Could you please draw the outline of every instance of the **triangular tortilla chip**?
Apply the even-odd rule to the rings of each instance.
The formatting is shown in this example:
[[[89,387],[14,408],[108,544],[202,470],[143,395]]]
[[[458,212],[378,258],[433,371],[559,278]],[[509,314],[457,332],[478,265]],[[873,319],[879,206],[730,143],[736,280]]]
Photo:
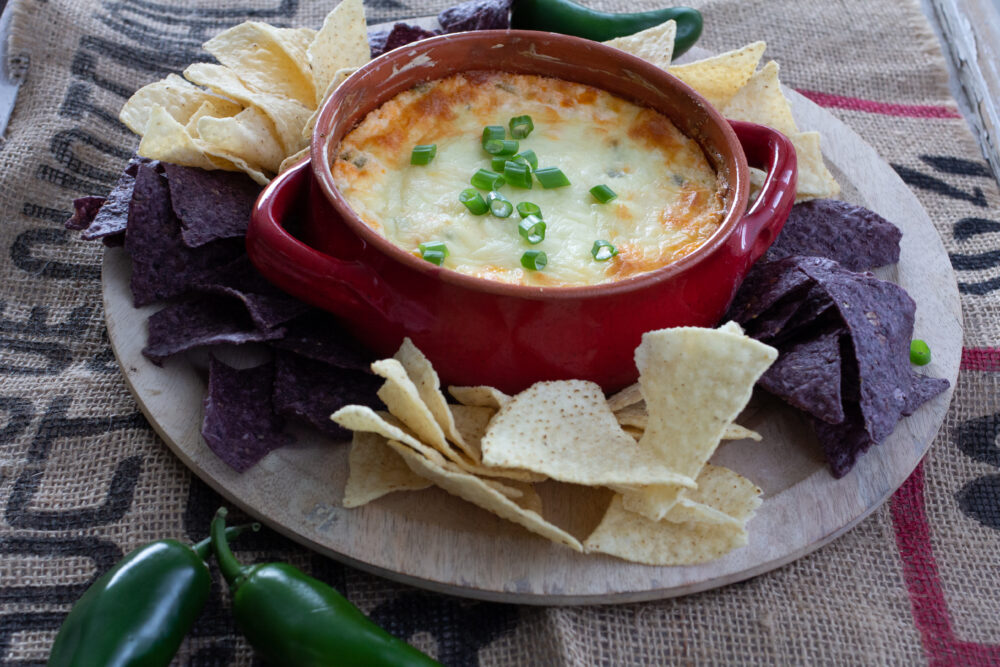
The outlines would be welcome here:
[[[825,165],[820,146],[820,134],[816,132],[803,132],[788,136],[795,148],[798,168],[796,193],[796,202],[816,198],[831,198],[838,194],[840,189],[838,184]]]
[[[750,78],[744,86],[722,108],[722,113],[727,119],[751,122],[771,127],[788,136],[798,132],[789,104],[782,92],[778,76],[779,68],[776,62],[770,61]]]
[[[467,406],[488,407],[498,410],[512,398],[508,395],[495,388],[487,386],[449,386],[448,391],[460,404]]]
[[[676,23],[673,19],[661,24],[624,37],[620,37],[604,42],[605,45],[613,47],[634,55],[663,69],[667,69],[671,63],[676,33]]]
[[[208,116],[202,117],[198,122],[198,135],[201,140],[223,153],[240,157],[250,164],[255,164],[272,173],[276,173],[284,156],[283,149],[274,135],[274,126],[267,116],[254,107],[247,107],[235,116],[223,118]]]
[[[766,48],[765,42],[758,41],[737,50],[731,51],[690,63],[669,67],[669,73],[677,77],[693,88],[714,106],[720,109],[725,106],[750,79],[754,74],[758,63]]]
[[[323,25],[308,49],[308,61],[311,65],[316,85],[317,96],[315,101],[318,107],[328,94],[328,87],[339,69],[360,67],[370,61],[371,53],[367,35],[367,28],[362,0],[343,0],[340,4],[327,15]]]
[[[159,105],[154,105],[151,110],[148,121],[137,151],[140,156],[186,166],[210,170],[220,168],[205,152],[187,132],[184,126],[172,117],[169,112]]]
[[[322,110],[327,99],[346,79],[358,69],[356,68],[345,68],[336,71],[320,101],[315,110],[305,124],[302,130],[303,138],[310,142],[316,121]]]
[[[205,43],[203,47],[223,65],[229,68],[251,89],[296,100],[311,109],[316,101],[316,87],[307,57],[307,49],[315,32],[307,29],[277,28],[265,23],[250,21],[231,27]]]
[[[399,454],[388,445],[388,440],[375,433],[358,431],[354,433],[349,457],[349,474],[344,493],[343,506],[349,508],[359,507],[392,492],[408,490],[420,490],[433,486],[430,481],[414,473]]]
[[[596,384],[580,380],[556,382],[539,382],[514,397],[493,418],[482,441],[483,461],[488,465],[533,470],[560,481],[588,485],[630,485],[666,483],[694,486],[694,475],[679,474],[666,463],[660,447],[642,446],[621,429],[607,405],[603,392]]]
[[[447,492],[462,498],[504,519],[516,523],[537,534],[578,551],[583,550],[578,540],[568,533],[547,521],[536,512],[522,507],[499,491],[474,475],[452,471],[421,456],[404,446],[394,443],[389,444],[401,455],[414,472],[429,479]]]

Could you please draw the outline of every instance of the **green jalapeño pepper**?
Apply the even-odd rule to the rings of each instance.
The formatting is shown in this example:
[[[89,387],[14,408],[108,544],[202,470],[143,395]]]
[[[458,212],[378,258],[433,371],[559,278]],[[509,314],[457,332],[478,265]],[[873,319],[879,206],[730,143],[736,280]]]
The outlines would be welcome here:
[[[593,10],[569,0],[514,0],[512,5],[511,28],[562,33],[601,42],[632,34],[674,19],[677,25],[673,57],[681,55],[693,46],[700,36],[703,24],[702,16],[697,10],[685,7],[666,8],[632,13],[610,13]]]
[[[170,539],[156,541],[134,550],[91,585],[66,617],[54,641],[47,666],[153,667],[169,665],[185,635],[201,612],[210,593],[211,575],[205,560],[210,553],[210,538],[192,546]],[[226,534],[234,538],[248,526],[229,528]]]
[[[234,557],[225,537],[225,508],[220,508],[211,526],[212,543],[221,572],[230,586],[233,614],[238,626],[252,645],[269,663],[290,667],[319,666],[431,666],[440,664],[377,626],[337,591],[288,564],[272,563],[243,566]]]

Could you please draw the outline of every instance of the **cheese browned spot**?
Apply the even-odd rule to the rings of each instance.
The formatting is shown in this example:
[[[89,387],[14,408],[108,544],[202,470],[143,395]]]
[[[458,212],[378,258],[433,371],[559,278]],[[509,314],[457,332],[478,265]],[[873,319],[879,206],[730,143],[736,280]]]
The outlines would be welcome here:
[[[665,116],[593,87],[552,78],[496,72],[468,72],[417,86],[399,95],[372,112],[343,139],[331,168],[336,184],[357,213],[373,229],[407,251],[417,254],[420,242],[442,241],[450,251],[443,267],[503,283],[548,286],[590,285],[625,279],[667,265],[700,247],[717,229],[723,219],[726,184],[717,175],[697,143],[680,132]],[[482,148],[480,138],[484,125],[504,125],[519,115],[531,115],[535,129],[519,146],[536,151],[540,167],[560,167],[572,185],[547,191],[536,182],[531,190],[504,186],[500,191],[514,203],[528,200],[540,206],[547,225],[545,241],[530,247],[517,232],[518,214],[506,219],[472,215],[457,199],[477,169],[490,167],[490,157]],[[524,270],[519,258],[528,249],[544,250],[549,262],[543,271]],[[430,165],[409,165],[413,146],[435,143],[438,153]],[[619,251],[610,261],[596,262],[589,252],[597,239],[609,240]],[[600,205],[588,191],[600,183],[610,187],[618,198]]]

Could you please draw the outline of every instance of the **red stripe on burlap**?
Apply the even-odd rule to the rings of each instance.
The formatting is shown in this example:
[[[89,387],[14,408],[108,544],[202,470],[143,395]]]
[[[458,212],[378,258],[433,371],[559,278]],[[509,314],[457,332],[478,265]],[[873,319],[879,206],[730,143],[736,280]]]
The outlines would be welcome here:
[[[961,358],[960,370],[966,370],[983,371],[1000,372],[1000,348],[963,348]]]
[[[921,636],[926,655],[931,665],[1000,665],[1000,646],[959,641],[955,638],[931,543],[930,530],[924,503],[924,471],[922,462],[910,477],[891,498],[890,505],[896,543],[901,559],[904,579],[909,594],[914,622]]]
[[[815,91],[799,89],[798,92],[822,107],[852,110],[886,115],[919,118],[962,118],[956,109],[944,106],[912,105],[879,102],[860,98],[848,97]]]

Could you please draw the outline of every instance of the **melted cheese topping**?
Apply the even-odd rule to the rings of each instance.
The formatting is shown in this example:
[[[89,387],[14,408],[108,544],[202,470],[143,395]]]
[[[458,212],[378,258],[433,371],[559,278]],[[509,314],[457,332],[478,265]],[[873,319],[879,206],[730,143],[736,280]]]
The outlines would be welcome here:
[[[496,72],[468,72],[418,86],[397,96],[373,111],[343,139],[332,168],[335,183],[352,207],[371,228],[418,257],[421,242],[444,241],[450,253],[442,266],[467,274],[508,283],[545,286],[591,285],[619,280],[662,267],[694,251],[714,233],[724,217],[723,187],[699,146],[662,115],[592,87],[552,78]],[[541,167],[559,167],[571,181],[571,186],[544,190],[535,179],[531,190],[504,185],[499,191],[515,204],[525,200],[539,205],[547,225],[545,240],[532,247],[518,234],[518,212],[507,218],[471,214],[457,198],[478,168],[490,169],[490,157],[480,143],[485,125],[507,125],[511,117],[530,114],[535,130],[520,142],[520,150],[534,149]],[[523,269],[519,258],[529,249],[544,250],[549,262],[541,272]],[[437,155],[428,166],[409,165],[413,146],[436,143]],[[610,240],[619,253],[609,261],[595,262],[590,250],[597,239]],[[588,192],[593,186],[606,184],[619,196],[603,205]]]

